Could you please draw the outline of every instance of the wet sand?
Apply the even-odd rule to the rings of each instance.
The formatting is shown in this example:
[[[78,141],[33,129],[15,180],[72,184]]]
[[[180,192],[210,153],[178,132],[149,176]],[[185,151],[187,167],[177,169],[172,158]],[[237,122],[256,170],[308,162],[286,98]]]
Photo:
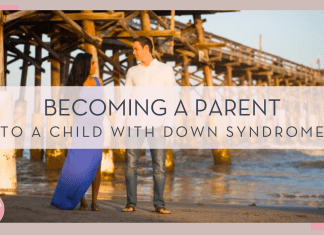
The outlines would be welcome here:
[[[22,196],[18,195],[12,196],[6,195],[0,195],[5,205],[5,213],[1,222],[28,222],[36,223],[41,222],[62,222],[79,223],[77,222],[90,223],[98,222],[105,223],[131,223],[135,222],[148,223],[164,222],[171,223],[250,223],[320,223],[324,222],[324,209],[316,207],[292,207],[233,205],[219,204],[187,203],[167,202],[167,209],[171,210],[172,214],[168,215],[163,215],[153,212],[153,207],[152,202],[144,201],[139,201],[136,212],[126,213],[121,211],[125,204],[125,201],[115,200],[98,200],[98,204],[102,210],[98,212],[89,211],[83,212],[76,209],[71,211],[64,211],[50,207],[51,197],[41,196]],[[90,199],[88,203],[90,206]]]
[[[270,206],[291,206],[324,207],[324,191],[323,186],[324,176],[323,172],[324,166],[324,155],[316,157],[305,155],[295,151],[267,150],[230,150],[232,165],[214,165],[214,161],[210,150],[174,150],[175,171],[167,173],[164,196],[166,201],[179,202],[201,202],[207,204],[228,204],[247,205],[253,203]],[[16,158],[17,170],[17,189],[12,191],[16,195],[26,195],[49,196],[53,195],[61,170],[47,170],[44,162],[29,161],[30,151],[25,150],[23,158]],[[126,200],[125,175],[125,162],[114,162],[115,171],[113,179],[102,179],[98,198],[104,200]],[[148,150],[145,155],[140,156],[138,172],[138,199],[144,201],[152,201],[153,191],[153,176],[152,160]],[[6,190],[0,190],[0,198],[2,193],[6,193]],[[91,196],[91,187],[86,194]]]

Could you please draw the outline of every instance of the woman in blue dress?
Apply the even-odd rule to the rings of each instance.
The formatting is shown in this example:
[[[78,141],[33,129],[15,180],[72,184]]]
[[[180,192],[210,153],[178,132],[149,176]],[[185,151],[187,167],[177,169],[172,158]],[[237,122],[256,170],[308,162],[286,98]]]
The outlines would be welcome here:
[[[69,150],[58,181],[51,203],[51,205],[57,208],[65,210],[72,210],[81,202],[80,210],[85,211],[89,209],[84,195],[92,183],[92,201],[91,208],[94,212],[100,210],[97,204],[97,198],[99,190],[101,178],[101,171],[102,149],[77,149],[71,148]],[[71,71],[68,77],[67,86],[103,86],[102,80],[94,76],[97,66],[90,53],[79,53],[75,58]],[[95,121],[95,125],[102,127],[103,115],[100,117],[84,117],[80,117],[76,116],[74,119],[73,128],[77,125],[83,124],[89,126],[94,119]],[[100,138],[96,138],[95,141],[99,141],[99,147],[103,140],[103,133]],[[72,146],[77,142],[73,139]],[[89,95],[85,91],[83,95]]]

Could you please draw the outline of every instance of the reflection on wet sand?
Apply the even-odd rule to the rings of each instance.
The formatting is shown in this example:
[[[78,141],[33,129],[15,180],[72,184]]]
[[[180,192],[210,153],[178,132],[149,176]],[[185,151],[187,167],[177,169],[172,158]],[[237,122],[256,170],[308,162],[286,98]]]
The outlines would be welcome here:
[[[214,165],[211,150],[174,150],[175,171],[167,174],[165,189],[165,200],[177,202],[216,203],[238,204],[277,205],[290,205],[323,206],[324,191],[320,184],[324,177],[319,167],[309,168],[313,164],[308,164],[303,169],[298,162],[320,161],[322,157],[316,157],[290,151],[237,150],[231,152],[233,162],[232,165]],[[44,162],[31,162],[26,155],[22,158],[17,158],[17,174],[18,188],[14,191],[1,192],[7,194],[27,194],[52,196],[60,174],[60,170],[47,170]],[[116,199],[126,201],[125,174],[125,166],[123,162],[115,162],[115,178],[110,181],[102,181],[98,198],[111,200]],[[146,151],[140,158],[138,173],[138,201],[153,201],[153,175],[151,156]],[[85,196],[91,198],[91,187]]]

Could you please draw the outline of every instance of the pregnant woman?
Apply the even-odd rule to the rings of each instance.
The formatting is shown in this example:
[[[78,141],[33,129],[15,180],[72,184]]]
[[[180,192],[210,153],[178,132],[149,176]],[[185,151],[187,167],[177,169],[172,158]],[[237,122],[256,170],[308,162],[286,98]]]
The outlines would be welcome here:
[[[79,149],[75,146],[80,146],[81,141],[96,141],[96,146],[103,146],[104,135],[102,133],[101,137],[97,138],[76,140],[78,139],[73,136],[72,146],[69,150],[58,181],[55,192],[51,201],[51,205],[57,208],[65,210],[73,210],[81,200],[80,210],[85,211],[89,209],[84,196],[92,182],[92,201],[91,208],[94,212],[100,210],[97,204],[97,197],[99,190],[101,178],[101,171],[102,149]],[[85,99],[93,96],[97,99],[103,97],[102,89],[94,88],[89,89],[89,86],[104,86],[101,80],[94,76],[97,66],[97,65],[92,58],[92,55],[88,53],[79,53],[75,58],[71,71],[68,77],[67,86],[83,86],[79,94],[80,98]],[[74,131],[76,126],[84,126],[89,129],[94,125],[99,126],[103,130],[102,124],[103,120],[103,115],[94,117],[89,115],[82,116],[74,116],[73,129]],[[81,111],[83,103],[80,102],[79,110]]]

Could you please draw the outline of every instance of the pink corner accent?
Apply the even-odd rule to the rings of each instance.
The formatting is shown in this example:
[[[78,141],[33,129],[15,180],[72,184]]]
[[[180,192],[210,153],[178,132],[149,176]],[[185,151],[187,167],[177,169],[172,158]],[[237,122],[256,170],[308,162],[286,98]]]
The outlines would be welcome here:
[[[311,230],[324,230],[324,223],[312,223],[311,226]]]
[[[4,204],[1,198],[0,199],[0,221],[2,220],[4,213],[5,208],[4,210]]]
[[[18,10],[18,5],[0,5],[0,10]]]

